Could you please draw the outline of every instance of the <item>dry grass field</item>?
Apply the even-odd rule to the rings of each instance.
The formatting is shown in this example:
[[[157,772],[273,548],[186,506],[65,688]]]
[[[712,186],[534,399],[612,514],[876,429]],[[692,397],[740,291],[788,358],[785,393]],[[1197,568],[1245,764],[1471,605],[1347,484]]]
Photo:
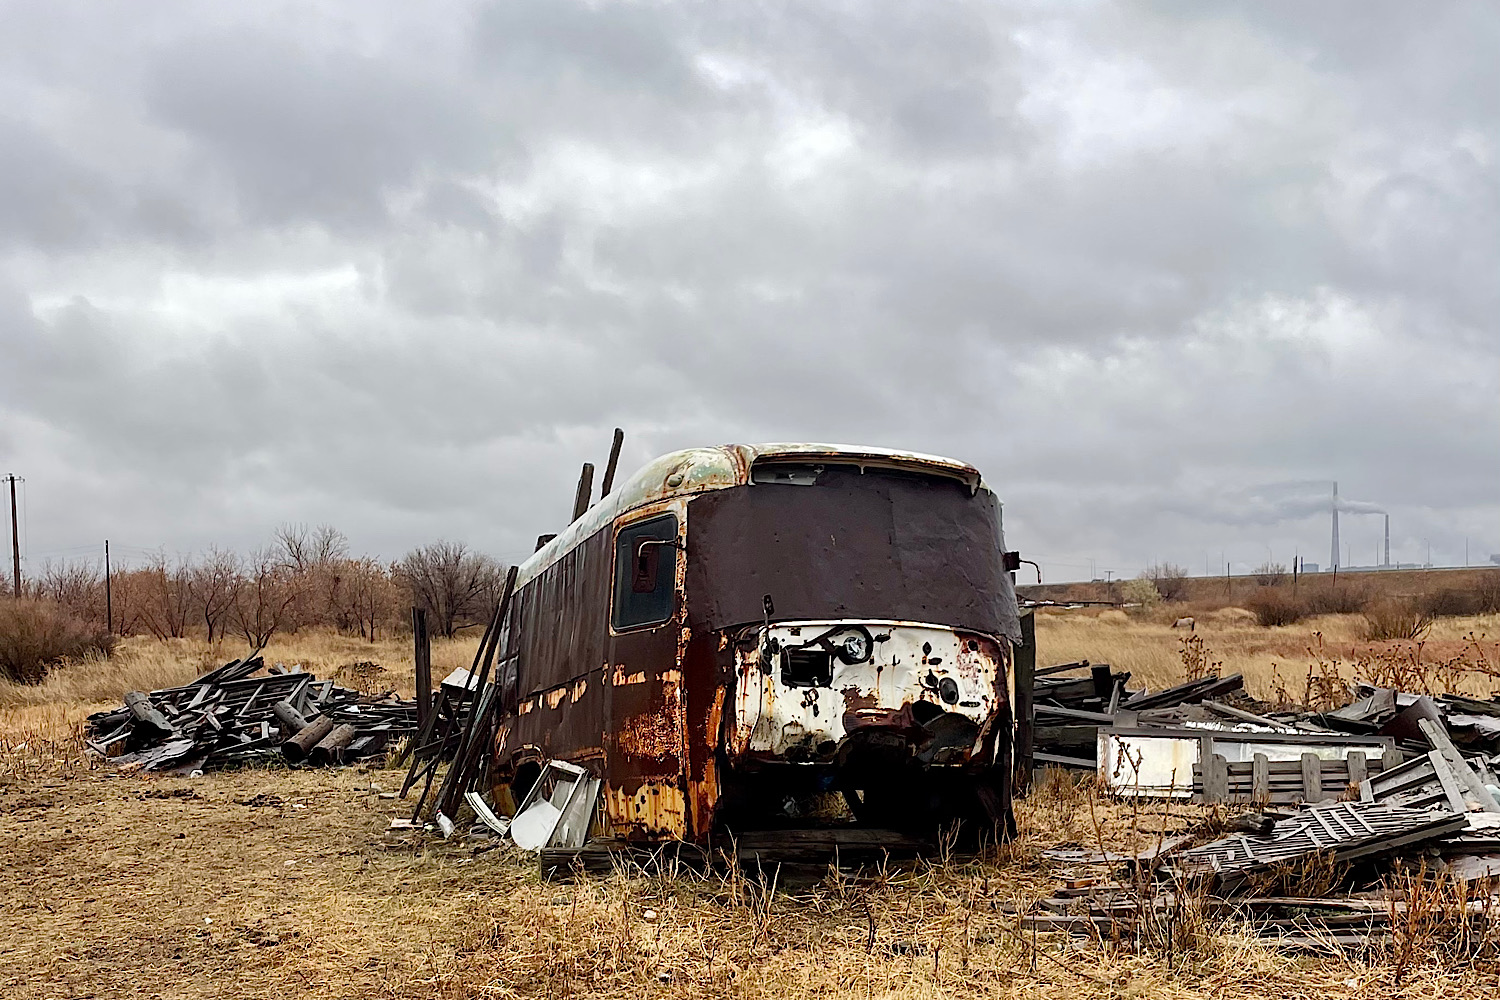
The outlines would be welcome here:
[[[1321,673],[1336,672],[1344,681],[1397,679],[1371,676],[1373,672],[1403,669],[1415,679],[1424,673],[1429,687],[1441,687],[1450,674],[1458,680],[1449,690],[1488,697],[1500,688],[1500,615],[1436,619],[1420,642],[1364,639],[1367,624],[1362,614],[1324,615],[1287,626],[1261,627],[1251,613],[1239,608],[1224,608],[1196,614],[1194,632],[1170,627],[1179,613],[1169,605],[1143,616],[1119,610],[1039,610],[1036,619],[1039,666],[1087,659],[1093,663],[1107,663],[1132,672],[1132,686],[1165,687],[1183,680],[1182,645],[1187,636],[1197,636],[1221,673],[1243,673],[1249,694],[1272,703],[1278,699],[1278,684],[1295,694],[1301,692],[1310,666]]]
[[[1066,781],[1051,780],[1018,806],[1021,837],[983,856],[774,878],[774,892],[752,873],[638,870],[561,882],[544,881],[532,860],[507,848],[386,830],[401,804],[383,796],[399,785],[398,772],[367,767],[312,771],[256,770],[182,778],[121,774],[86,759],[76,736],[87,712],[116,704],[124,690],[177,684],[236,653],[199,644],[131,641],[110,661],[58,668],[39,688],[0,685],[0,904],[8,929],[0,944],[0,997],[829,997],[936,998],[1476,997],[1500,987],[1496,971],[1424,952],[1399,984],[1383,953],[1297,957],[1253,941],[1231,922],[1188,927],[1174,948],[1137,949],[1108,942],[1078,944],[1021,931],[1012,912],[1072,873],[1040,855],[1057,843],[1134,848],[1214,817],[1181,805],[1133,810]],[[1040,621],[1042,662],[1085,657],[1127,666],[1152,685],[1174,680],[1179,636],[1160,622],[1121,621],[1108,615],[1057,615]],[[409,652],[401,646],[304,633],[270,648],[268,660],[302,664],[327,677],[360,660],[382,664],[367,687],[409,686]],[[1308,630],[1280,635],[1224,617],[1199,632],[1229,668],[1261,679],[1274,660],[1305,671]],[[473,640],[439,646],[435,671],[469,662]],[[1348,640],[1329,621],[1326,642]]]

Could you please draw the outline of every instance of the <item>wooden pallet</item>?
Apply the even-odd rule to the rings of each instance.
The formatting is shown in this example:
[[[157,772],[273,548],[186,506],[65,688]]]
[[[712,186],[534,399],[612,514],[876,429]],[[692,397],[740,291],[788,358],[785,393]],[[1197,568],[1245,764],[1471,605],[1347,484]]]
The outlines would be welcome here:
[[[1303,753],[1299,760],[1269,760],[1266,755],[1257,753],[1250,762],[1227,762],[1223,755],[1212,754],[1206,776],[1202,764],[1194,763],[1194,800],[1200,802],[1254,803],[1288,805],[1359,797],[1372,778],[1401,762],[1399,752],[1393,750],[1384,757],[1368,760],[1363,752],[1354,750],[1342,758],[1324,758],[1313,752]]]

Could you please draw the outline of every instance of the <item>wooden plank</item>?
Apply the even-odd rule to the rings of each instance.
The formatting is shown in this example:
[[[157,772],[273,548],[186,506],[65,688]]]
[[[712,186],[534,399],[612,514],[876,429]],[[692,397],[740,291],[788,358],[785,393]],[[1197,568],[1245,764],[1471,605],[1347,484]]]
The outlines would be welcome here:
[[[1125,695],[1125,683],[1124,678],[1117,677],[1114,681],[1108,705],[1106,709],[1107,713],[1113,716],[1119,711],[1120,705]]]
[[[1483,811],[1500,813],[1500,805],[1488,791],[1440,726],[1427,719],[1419,719],[1418,723],[1427,739],[1443,756],[1455,775],[1466,788],[1469,794]]]
[[[615,428],[611,448],[601,482],[600,498],[602,499],[607,496],[612,490],[624,439],[623,429]]]
[[[1301,764],[1304,801],[1315,803],[1323,800],[1322,775],[1320,760],[1315,753],[1303,753],[1301,757]]]
[[[1205,708],[1238,720],[1279,729],[1293,729],[1296,727],[1285,724],[1217,702],[1205,699],[1202,704]]]
[[[174,732],[173,727],[163,714],[155,708],[149,695],[135,690],[124,694],[124,702],[133,717],[139,725],[157,730],[160,735],[167,736]]]
[[[593,463],[583,463],[576,491],[572,517],[570,523],[579,519],[587,510],[591,503],[594,468]]]
[[[1360,791],[1361,798],[1363,798],[1365,788],[1368,783],[1368,775],[1365,754],[1361,751],[1351,751],[1346,758],[1347,780],[1346,788],[1357,786]]]
[[[1104,725],[1113,725],[1116,721],[1115,716],[1111,714],[1092,712],[1069,708],[1046,705],[1037,705],[1034,710],[1037,718],[1050,715],[1065,719],[1070,719],[1098,723]]]
[[[1253,758],[1252,767],[1253,776],[1252,781],[1252,795],[1254,799],[1259,800],[1263,798],[1269,799],[1270,795],[1269,774],[1269,762],[1266,754],[1256,753]]]
[[[1219,802],[1227,800],[1228,796],[1226,761],[1222,755],[1216,754],[1210,754],[1205,772],[1204,788],[1205,800],[1213,802]]]
[[[1456,813],[1465,813],[1467,808],[1459,782],[1447,760],[1439,750],[1431,750],[1428,755],[1448,803],[1450,810]]]
[[[1037,752],[1033,752],[1033,759],[1036,764],[1056,766],[1087,770],[1095,770],[1098,765],[1096,760]]]

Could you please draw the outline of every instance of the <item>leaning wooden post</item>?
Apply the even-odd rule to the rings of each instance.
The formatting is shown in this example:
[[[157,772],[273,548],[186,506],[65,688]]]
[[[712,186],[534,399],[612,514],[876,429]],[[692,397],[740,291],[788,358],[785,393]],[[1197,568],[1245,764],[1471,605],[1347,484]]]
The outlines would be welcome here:
[[[576,521],[587,511],[591,502],[594,467],[592,463],[583,463],[579,481],[577,487],[571,521]]]
[[[432,707],[431,646],[427,625],[425,608],[413,607],[412,613],[415,671],[415,686],[417,706],[417,721],[419,731],[424,729]]]
[[[624,437],[623,429],[615,428],[612,446],[601,484],[601,499],[609,494],[612,490]]]

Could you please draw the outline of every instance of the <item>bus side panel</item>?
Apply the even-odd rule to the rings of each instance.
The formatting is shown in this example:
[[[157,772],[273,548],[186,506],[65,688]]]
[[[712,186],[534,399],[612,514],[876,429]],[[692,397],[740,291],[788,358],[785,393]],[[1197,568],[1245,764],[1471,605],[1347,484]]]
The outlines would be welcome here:
[[[523,588],[517,599],[518,703],[515,716],[502,722],[505,742],[497,759],[506,763],[516,752],[535,747],[543,757],[565,759],[580,763],[604,757],[604,735],[610,728],[609,692],[604,667],[609,657],[609,638],[606,626],[611,572],[611,532],[606,529],[587,539]]]
[[[602,779],[605,819],[612,835],[637,839],[688,838],[692,834],[684,790],[685,692],[680,662],[683,612],[681,567],[674,582],[677,595],[674,618],[661,625],[610,635],[609,623],[614,551],[613,525],[592,535],[525,586],[516,600],[519,697],[515,714],[502,719],[497,757],[504,772],[519,754],[568,760],[588,767]]]

